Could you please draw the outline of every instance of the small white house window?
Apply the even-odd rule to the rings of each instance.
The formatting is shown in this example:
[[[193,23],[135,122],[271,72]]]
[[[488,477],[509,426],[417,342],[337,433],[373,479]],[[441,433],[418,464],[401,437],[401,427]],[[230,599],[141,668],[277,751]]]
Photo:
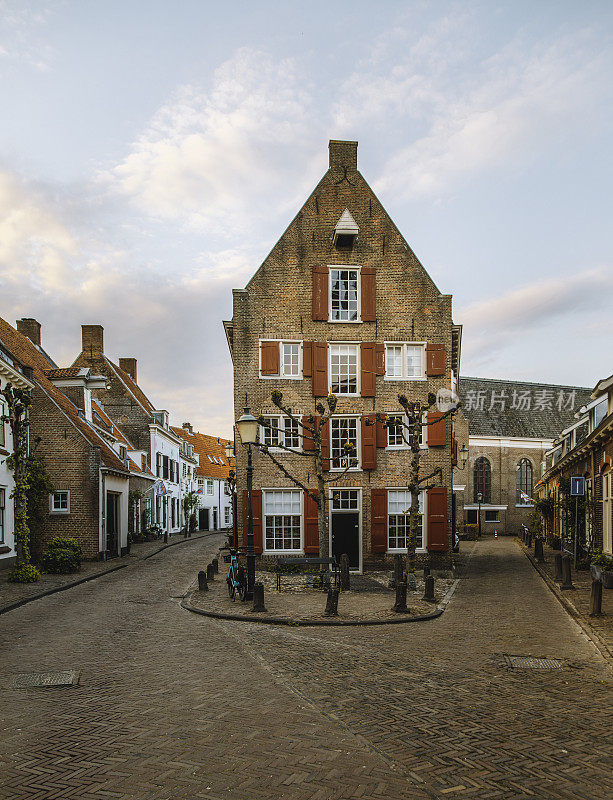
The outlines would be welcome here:
[[[426,378],[425,369],[425,345],[418,343],[387,343],[385,359],[386,363],[386,369],[385,378],[389,380],[423,380]]]
[[[331,430],[331,468],[334,470],[341,470],[347,468],[348,466],[352,469],[359,469],[359,452],[358,429],[358,420],[355,418],[333,418],[330,420]],[[353,446],[352,455],[348,456],[345,446],[348,443]]]
[[[410,529],[410,519],[411,493],[407,490],[391,490],[387,491],[388,497],[388,550],[406,552]],[[423,522],[424,494],[422,491],[419,495],[419,511],[418,532],[416,538],[416,549],[423,549]]]
[[[359,371],[359,346],[355,344],[331,344],[329,348],[330,358],[330,392],[336,395],[358,395],[359,387],[358,375]]]
[[[58,514],[70,514],[70,491],[56,491],[50,495],[50,512]]]
[[[264,424],[261,427],[261,438],[265,447],[278,447],[280,443],[279,417],[263,417]]]
[[[265,490],[263,494],[264,508],[265,551],[301,551],[301,492],[297,490]]]
[[[224,511],[224,523],[225,525],[229,525],[231,521],[230,516],[230,508],[229,506],[225,506]]]
[[[293,343],[281,342],[281,375],[284,377],[299,377],[300,373],[300,345],[297,343]]]
[[[335,321],[355,322],[359,321],[359,269],[347,269],[331,268],[330,273],[330,320]]]
[[[213,495],[214,493],[214,481],[212,480],[207,480],[206,482],[207,494],[209,495]]]
[[[408,449],[409,445],[410,431],[404,426],[409,424],[405,415],[389,415],[388,418],[389,423],[387,429],[388,444],[386,445],[390,449]],[[420,447],[425,448],[425,443],[427,435],[427,426],[422,425],[420,430],[419,441]]]
[[[285,416],[284,421],[284,441],[285,447],[297,450],[300,450],[300,434],[298,421]]]

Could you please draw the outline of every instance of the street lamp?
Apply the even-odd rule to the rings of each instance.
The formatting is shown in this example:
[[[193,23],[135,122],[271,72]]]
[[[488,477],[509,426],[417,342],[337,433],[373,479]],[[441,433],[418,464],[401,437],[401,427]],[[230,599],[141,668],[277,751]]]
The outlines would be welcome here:
[[[253,478],[252,451],[251,445],[256,443],[259,425],[257,419],[251,413],[249,407],[245,406],[243,415],[237,421],[237,426],[242,443],[247,446],[248,452],[247,477],[248,505],[247,557],[247,599],[252,599],[255,580],[255,564],[253,522],[252,486]]]
[[[481,504],[483,499],[483,495],[480,491],[477,495],[478,509],[478,537],[481,538],[481,531],[482,533],[481,526]]]
[[[229,462],[231,458],[232,458],[234,454],[234,450],[232,445],[229,441],[225,446],[224,451]]]
[[[465,444],[464,444],[460,450],[460,461],[461,465],[460,469],[462,470],[465,468],[469,455],[469,451]]]

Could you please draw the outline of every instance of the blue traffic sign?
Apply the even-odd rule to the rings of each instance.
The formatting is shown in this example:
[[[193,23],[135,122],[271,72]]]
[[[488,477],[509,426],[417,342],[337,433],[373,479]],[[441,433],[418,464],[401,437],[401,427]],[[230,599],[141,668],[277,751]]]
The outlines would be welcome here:
[[[585,479],[582,475],[577,477],[571,477],[570,490],[570,496],[585,496]]]

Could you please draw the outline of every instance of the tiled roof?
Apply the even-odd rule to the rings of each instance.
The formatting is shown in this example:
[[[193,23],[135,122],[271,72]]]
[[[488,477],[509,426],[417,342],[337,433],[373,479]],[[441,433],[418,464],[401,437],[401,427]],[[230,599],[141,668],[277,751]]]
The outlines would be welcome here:
[[[40,388],[73,424],[87,441],[93,446],[100,447],[102,463],[108,468],[126,472],[126,467],[119,457],[100,434],[80,415],[75,405],[46,377],[45,373],[49,368],[49,363],[47,359],[32,343],[27,337],[21,334],[2,318],[0,318],[0,340],[15,356],[23,364],[33,369],[33,378]]]
[[[174,433],[194,446],[194,451],[199,455],[199,465],[196,470],[197,476],[223,480],[227,479],[230,469],[235,469],[235,460],[233,456],[229,462],[224,449],[228,443],[228,440],[215,436],[199,433],[195,431],[191,435],[185,428],[170,427]]]
[[[92,414],[95,424],[103,427],[118,441],[125,446],[128,451],[139,451],[127,437],[116,425],[106,413],[102,404],[99,400],[92,398]],[[128,456],[129,467],[131,472],[135,472],[141,475],[145,475],[149,477],[155,477],[148,466],[144,471],[141,465],[134,461],[132,457]]]
[[[574,412],[590,401],[591,388],[483,378],[461,377],[459,381],[459,394],[463,403],[462,412],[469,422],[469,432],[471,436],[494,436],[541,439],[554,439],[565,428],[574,423]]]
[[[85,368],[73,367],[68,368],[48,369],[45,372],[46,377],[52,380],[57,380],[77,377],[87,371]]]

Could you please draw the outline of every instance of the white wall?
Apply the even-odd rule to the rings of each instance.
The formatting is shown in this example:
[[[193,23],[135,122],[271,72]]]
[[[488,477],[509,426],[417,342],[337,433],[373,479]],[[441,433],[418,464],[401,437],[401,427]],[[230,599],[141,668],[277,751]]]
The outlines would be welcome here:
[[[0,488],[4,488],[5,494],[4,527],[4,541],[0,542],[0,549],[11,548],[7,553],[0,553],[0,568],[6,565],[15,557],[14,546],[14,508],[13,501],[10,496],[14,488],[13,472],[6,465],[7,455],[0,452]],[[0,451],[13,452],[13,446],[12,437],[8,423],[0,423],[0,425],[4,425],[5,439],[5,445],[0,444]],[[0,414],[6,411],[6,403],[0,398]],[[0,388],[4,388],[7,382],[5,378],[0,375]]]

